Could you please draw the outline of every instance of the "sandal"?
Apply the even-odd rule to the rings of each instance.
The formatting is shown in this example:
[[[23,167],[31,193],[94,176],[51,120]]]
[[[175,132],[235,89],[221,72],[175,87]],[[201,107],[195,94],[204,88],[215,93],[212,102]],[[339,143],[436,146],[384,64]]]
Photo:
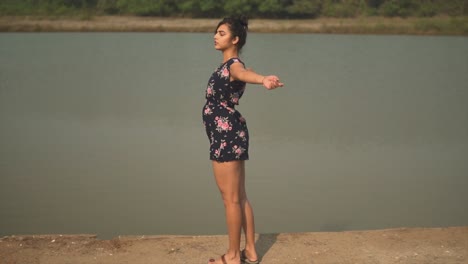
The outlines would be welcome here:
[[[227,264],[226,260],[225,259],[225,255],[223,255],[222,254],[221,259],[223,263],[223,264]],[[213,261],[213,263],[217,260],[213,259],[211,259],[210,258],[209,263],[212,263]]]
[[[241,251],[241,262],[247,264],[258,264],[260,263],[258,259],[254,261],[249,260],[246,255],[245,249]]]

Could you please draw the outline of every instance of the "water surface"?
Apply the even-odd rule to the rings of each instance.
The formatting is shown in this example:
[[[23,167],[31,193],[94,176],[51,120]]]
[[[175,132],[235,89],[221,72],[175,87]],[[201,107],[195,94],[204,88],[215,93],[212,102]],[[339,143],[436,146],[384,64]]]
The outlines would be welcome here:
[[[207,79],[223,58],[213,49],[211,34],[165,33],[31,33],[27,34],[0,34],[0,235],[59,233],[96,233],[102,237],[131,234],[225,234],[223,206],[213,178],[208,155],[208,142],[200,119]],[[256,214],[257,231],[261,233],[351,230],[422,226],[430,227],[467,225],[468,149],[468,37],[251,34],[242,56],[247,66],[261,73],[276,73],[286,84],[285,88],[268,91],[259,86],[249,85],[238,109],[246,117],[251,137],[250,159],[247,163],[247,189]]]

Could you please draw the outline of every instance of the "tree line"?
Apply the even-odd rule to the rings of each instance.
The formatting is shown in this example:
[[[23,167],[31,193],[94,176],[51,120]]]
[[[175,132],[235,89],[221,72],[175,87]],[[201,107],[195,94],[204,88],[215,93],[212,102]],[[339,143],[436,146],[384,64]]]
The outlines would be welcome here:
[[[252,18],[273,18],[281,19],[331,17],[385,16],[390,17],[408,17],[412,16],[429,17],[438,15],[461,16],[468,16],[468,0],[0,0],[0,15],[69,15],[85,13],[95,15],[125,15],[148,16],[207,18],[216,18],[228,15],[242,14]]]

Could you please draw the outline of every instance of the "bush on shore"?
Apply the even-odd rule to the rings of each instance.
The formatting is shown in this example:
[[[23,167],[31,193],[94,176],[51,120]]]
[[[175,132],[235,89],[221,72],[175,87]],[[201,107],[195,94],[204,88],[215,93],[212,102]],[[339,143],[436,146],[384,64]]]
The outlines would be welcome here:
[[[69,15],[127,15],[148,16],[208,18],[224,16],[230,14],[244,14],[251,18],[275,18],[282,19],[327,17],[350,17],[379,15],[389,17],[407,17],[411,16],[424,17],[430,17],[438,15],[459,16],[468,16],[468,0],[0,0],[0,15],[50,15],[54,16]]]

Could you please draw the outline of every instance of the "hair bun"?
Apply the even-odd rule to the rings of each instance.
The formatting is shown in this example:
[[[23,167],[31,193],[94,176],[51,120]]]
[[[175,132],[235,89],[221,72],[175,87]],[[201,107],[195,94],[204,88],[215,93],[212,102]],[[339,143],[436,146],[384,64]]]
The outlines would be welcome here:
[[[239,23],[244,27],[247,29],[248,27],[248,18],[244,15],[240,15],[238,18]]]

